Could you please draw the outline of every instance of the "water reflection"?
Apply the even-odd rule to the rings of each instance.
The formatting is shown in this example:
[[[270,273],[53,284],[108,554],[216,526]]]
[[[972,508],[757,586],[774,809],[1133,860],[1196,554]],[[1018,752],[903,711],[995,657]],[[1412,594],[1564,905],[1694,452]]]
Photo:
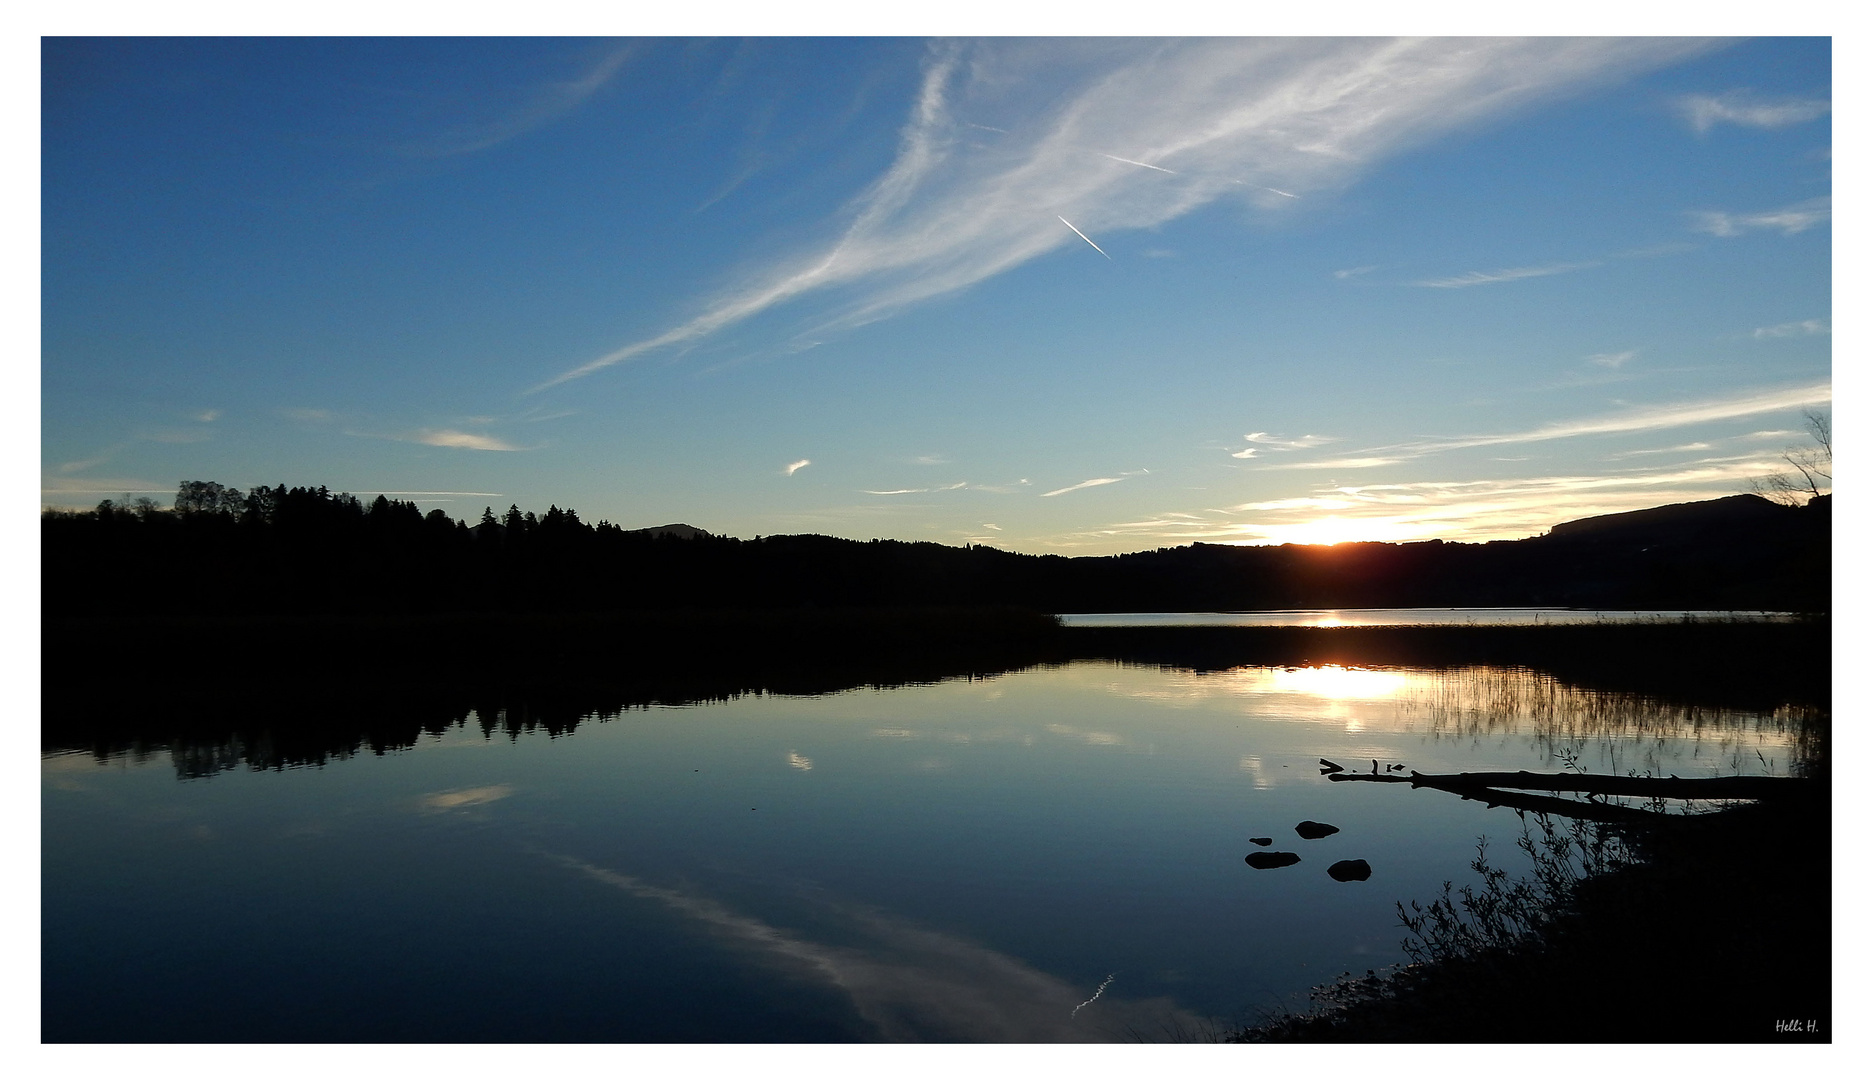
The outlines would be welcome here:
[[[1187,1035],[1240,1022],[1338,974],[1402,960],[1394,905],[1464,876],[1479,834],[1513,835],[1509,811],[1379,783],[1333,784],[1319,774],[1323,758],[1380,778],[1398,763],[1425,772],[1554,768],[1570,755],[1592,772],[1788,772],[1802,762],[1826,716],[1794,707],[1753,712],[1582,688],[1524,669],[1259,666],[1208,672],[1083,660],[938,683],[794,696],[754,692],[687,706],[599,697],[498,697],[338,715],[327,728],[259,719],[220,737],[181,736],[42,758],[45,1038],[52,1039],[935,1040],[1067,1041]],[[496,988],[527,1005],[471,1018],[410,988],[438,982]],[[1267,849],[1300,861],[1263,870],[1245,856]]]
[[[1351,758],[1400,759],[1415,740],[1437,743],[1465,743],[1476,750],[1519,744],[1548,766],[1573,765],[1591,771],[1656,773],[1689,767],[1701,775],[1728,773],[1786,775],[1801,772],[1820,750],[1826,712],[1817,706],[1786,705],[1767,711],[1679,703],[1647,695],[1577,688],[1549,675],[1524,669],[1476,666],[1451,670],[1367,669],[1328,665],[1307,668],[1247,667],[1212,673],[1174,673],[1142,685],[1113,679],[1106,688],[1167,707],[1204,708],[1220,700],[1235,700],[1245,715],[1338,726],[1347,737],[1340,752]]]
[[[1091,994],[1015,958],[955,936],[929,930],[883,912],[838,906],[833,910],[860,945],[830,945],[781,928],[694,893],[656,885],[564,855],[554,857],[560,864],[636,898],[655,901],[733,944],[837,989],[883,1041],[1047,1042],[1129,1041],[1204,1031],[1210,1023],[1164,999],[1132,1002],[1104,992],[1117,976],[1110,977]]]
[[[1623,623],[1680,623],[1698,621],[1742,621],[1771,622],[1790,621],[1795,617],[1787,613],[1761,612],[1666,610],[1609,610],[1539,607],[1293,609],[1289,610],[1222,612],[1134,612],[1069,614],[1061,616],[1064,625],[1082,627],[1252,626],[1273,627],[1444,626],[1539,626]]]
[[[1175,710],[1210,709],[1223,702],[1256,719],[1330,725],[1344,736],[1329,748],[1352,759],[1405,760],[1414,746],[1466,743],[1472,750],[1519,745],[1543,765],[1625,773],[1799,773],[1821,750],[1827,711],[1818,706],[1788,704],[1766,711],[1681,703],[1648,695],[1578,688],[1550,675],[1519,668],[1475,666],[1446,670],[1320,666],[1246,666],[1211,673],[1111,662],[1083,661],[1029,669],[1052,673],[1051,686],[1132,699]],[[665,702],[489,702],[455,709],[431,705],[420,722],[405,721],[393,730],[369,715],[334,718],[330,727],[252,723],[246,730],[90,747],[94,760],[141,764],[168,758],[179,779],[203,779],[229,771],[316,767],[366,754],[376,756],[453,739],[508,740],[536,734],[556,739],[638,712],[669,707]],[[1011,730],[923,730],[876,726],[868,733],[874,738],[966,744],[981,740],[1013,740],[1032,745],[1037,736],[1063,738],[1094,747],[1125,747],[1134,739],[1123,733],[1060,720]],[[788,748],[783,757],[792,769],[811,771],[815,760],[797,748]],[[1258,757],[1242,756],[1241,770],[1268,782]],[[725,702],[764,696],[757,692],[704,699]],[[994,676],[971,676],[967,681],[988,685]]]

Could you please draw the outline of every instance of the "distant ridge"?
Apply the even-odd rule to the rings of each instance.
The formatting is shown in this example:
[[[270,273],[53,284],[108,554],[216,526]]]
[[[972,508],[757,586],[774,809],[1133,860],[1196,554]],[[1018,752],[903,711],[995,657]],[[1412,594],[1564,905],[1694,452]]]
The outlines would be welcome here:
[[[1680,538],[1706,530],[1744,530],[1760,528],[1785,521],[1791,510],[1754,494],[1739,494],[1711,500],[1673,504],[1640,510],[1584,518],[1555,525],[1545,534],[1548,538],[1572,540],[1619,540]]]

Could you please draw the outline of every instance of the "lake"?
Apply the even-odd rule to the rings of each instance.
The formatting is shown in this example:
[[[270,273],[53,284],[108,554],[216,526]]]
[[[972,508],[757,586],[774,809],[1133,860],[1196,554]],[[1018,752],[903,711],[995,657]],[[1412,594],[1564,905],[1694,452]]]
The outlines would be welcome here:
[[[1083,660],[987,677],[806,696],[755,694],[686,706],[633,708],[550,731],[510,715],[471,714],[399,752],[344,755],[316,767],[255,769],[256,747],[177,746],[134,754],[42,756],[42,1037],[47,1041],[1117,1041],[1206,1038],[1304,999],[1310,985],[1402,961],[1396,904],[1466,881],[1482,835],[1494,862],[1519,870],[1517,815],[1408,785],[1327,783],[1319,758],[1363,772],[1397,763],[1425,773],[1528,768],[1693,775],[1787,773],[1803,734],[1800,714],[1682,706],[1570,687],[1529,671],[1247,667],[1206,673]],[[1256,836],[1302,860],[1265,871],[1244,864]],[[1370,880],[1337,882],[1325,871],[1345,858],[1370,862]],[[1304,819],[1335,824],[1338,834],[1304,841],[1294,829]]]
[[[1785,621],[1795,617],[1786,613],[1670,610],[1611,610],[1529,607],[1421,608],[1365,608],[1216,612],[1148,612],[1067,614],[1059,617],[1066,626],[1148,627],[1159,626],[1260,626],[1283,627],[1404,626],[1510,626],[1701,621]]]

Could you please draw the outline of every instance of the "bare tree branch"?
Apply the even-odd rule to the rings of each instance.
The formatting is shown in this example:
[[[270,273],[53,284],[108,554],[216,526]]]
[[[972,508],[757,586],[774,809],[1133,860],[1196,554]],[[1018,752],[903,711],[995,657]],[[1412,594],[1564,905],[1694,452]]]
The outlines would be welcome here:
[[[1804,410],[1802,417],[1814,446],[1789,446],[1781,457],[1799,476],[1786,472],[1779,472],[1750,480],[1749,487],[1751,493],[1782,505],[1799,506],[1831,492],[1831,420],[1827,415],[1815,410]]]

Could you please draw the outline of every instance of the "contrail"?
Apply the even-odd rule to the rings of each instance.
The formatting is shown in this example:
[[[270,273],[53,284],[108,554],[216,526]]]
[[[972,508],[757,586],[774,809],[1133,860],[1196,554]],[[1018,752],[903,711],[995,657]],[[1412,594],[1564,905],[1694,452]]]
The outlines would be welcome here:
[[[1142,162],[1113,155],[1101,153],[1101,156],[1106,157],[1112,160],[1130,164],[1167,173],[1173,175],[1177,175],[1176,171],[1168,169]]]
[[[1263,185],[1254,185],[1239,179],[1231,179],[1230,182],[1240,185],[1256,187],[1261,190],[1265,190],[1288,198],[1299,199],[1300,196],[1288,192]]]
[[[1084,240],[1103,256],[1107,257],[1109,261],[1111,257],[1106,253],[1093,241],[1064,218],[1057,216],[1068,228],[1074,232]]]
[[[1116,976],[1116,972],[1109,975],[1099,986],[1090,998],[1076,1006],[1072,1011],[1070,1018],[1076,1018],[1078,1012],[1098,999]]]

